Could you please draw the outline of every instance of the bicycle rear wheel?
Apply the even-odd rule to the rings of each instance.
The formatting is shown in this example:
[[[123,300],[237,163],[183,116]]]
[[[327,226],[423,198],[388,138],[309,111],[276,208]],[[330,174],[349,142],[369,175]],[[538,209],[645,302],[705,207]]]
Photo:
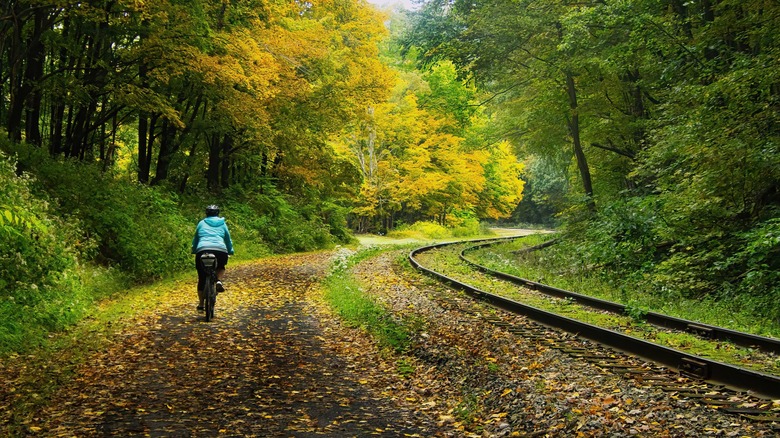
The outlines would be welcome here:
[[[209,309],[210,311],[210,319],[214,319],[215,308],[217,293],[216,289],[215,282],[213,282],[211,287],[210,294],[208,300],[210,303]]]
[[[207,323],[213,318],[214,314],[214,308],[216,296],[215,285],[210,276],[206,277],[204,287],[205,301],[204,299],[205,319]]]

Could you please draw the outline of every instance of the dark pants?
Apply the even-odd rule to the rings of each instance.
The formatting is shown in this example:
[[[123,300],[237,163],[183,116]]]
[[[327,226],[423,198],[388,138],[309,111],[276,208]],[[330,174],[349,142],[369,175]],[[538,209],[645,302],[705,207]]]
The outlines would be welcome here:
[[[205,283],[205,279],[206,273],[201,261],[201,255],[205,253],[211,253],[216,256],[217,262],[216,270],[224,269],[228,262],[228,253],[221,251],[209,250],[205,250],[197,253],[195,257],[195,264],[198,275],[198,285],[197,287],[198,291],[202,291]]]

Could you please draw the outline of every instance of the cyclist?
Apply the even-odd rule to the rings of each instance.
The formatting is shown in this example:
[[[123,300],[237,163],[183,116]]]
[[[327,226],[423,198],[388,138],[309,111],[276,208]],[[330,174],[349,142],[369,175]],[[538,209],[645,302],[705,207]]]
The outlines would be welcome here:
[[[224,291],[222,280],[228,260],[228,256],[234,254],[233,246],[229,231],[224,218],[219,216],[220,210],[217,205],[208,205],[205,210],[206,216],[196,227],[192,244],[192,253],[196,254],[195,259],[196,269],[198,273],[198,283],[197,288],[199,300],[198,310],[204,310],[205,295],[203,290],[205,282],[205,272],[199,257],[205,252],[209,252],[215,255],[217,259],[217,278],[216,289],[219,293]]]

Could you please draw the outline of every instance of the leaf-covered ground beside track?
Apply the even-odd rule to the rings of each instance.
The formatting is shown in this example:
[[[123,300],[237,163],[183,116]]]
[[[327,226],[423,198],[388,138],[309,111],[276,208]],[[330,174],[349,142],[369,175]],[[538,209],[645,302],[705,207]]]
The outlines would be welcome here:
[[[497,437],[508,436],[661,436],[684,437],[717,436],[777,436],[771,425],[759,425],[660,390],[636,387],[631,381],[593,364],[587,363],[545,346],[536,341],[515,336],[475,315],[494,315],[507,321],[526,322],[523,317],[513,317],[471,300],[461,293],[450,290],[401,268],[396,253],[385,255],[362,263],[355,268],[355,275],[361,279],[367,292],[399,314],[425,321],[425,330],[419,333],[407,360],[418,371],[409,378],[407,385],[422,394],[419,405],[434,404],[439,406],[440,424],[450,424],[468,435]],[[572,337],[566,334],[550,330],[549,336]],[[455,308],[469,309],[472,313],[463,313]]]

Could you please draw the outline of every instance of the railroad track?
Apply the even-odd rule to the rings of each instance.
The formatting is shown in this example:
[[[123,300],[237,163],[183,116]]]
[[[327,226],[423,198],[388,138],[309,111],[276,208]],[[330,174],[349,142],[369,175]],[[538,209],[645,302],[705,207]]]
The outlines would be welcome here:
[[[743,368],[690,354],[550,312],[492,293],[481,290],[467,283],[425,266],[418,259],[420,254],[465,242],[452,242],[416,248],[409,255],[410,263],[417,269],[490,305],[527,318],[535,322],[517,324],[495,316],[479,316],[491,323],[521,337],[533,339],[580,359],[588,361],[634,381],[636,385],[655,387],[715,408],[728,413],[742,416],[756,422],[769,423],[780,433],[780,413],[771,401],[780,399],[780,377]],[[505,281],[543,293],[575,301],[604,311],[625,313],[625,306],[596,299],[494,271],[469,260],[464,254],[477,248],[511,240],[506,238],[472,241],[470,246],[460,252],[459,257],[472,268]],[[780,341],[653,313],[648,319],[649,323],[675,330],[685,330],[710,339],[727,339],[742,345],[756,346],[770,352],[780,351]],[[563,330],[575,335],[564,340],[549,335],[549,329]],[[583,344],[583,338],[602,346],[598,348]]]

